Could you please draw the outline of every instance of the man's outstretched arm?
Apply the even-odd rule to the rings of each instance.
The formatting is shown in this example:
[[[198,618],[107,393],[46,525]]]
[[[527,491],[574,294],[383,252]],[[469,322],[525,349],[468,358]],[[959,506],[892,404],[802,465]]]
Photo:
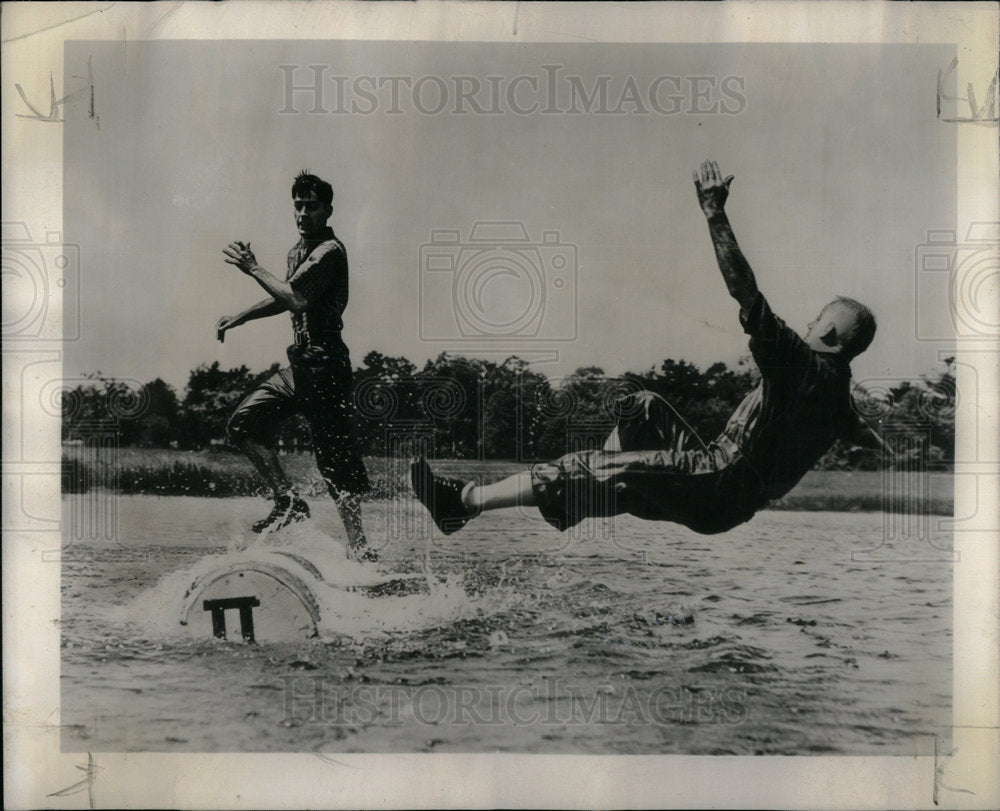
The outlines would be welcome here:
[[[245,244],[240,241],[232,242],[223,252],[227,258],[224,261],[239,268],[243,273],[251,277],[272,296],[274,300],[283,305],[284,309],[294,312],[303,312],[310,304],[309,298],[295,290],[287,281],[279,279],[258,264],[249,244]]]
[[[284,312],[288,309],[283,303],[273,298],[268,298],[253,305],[235,316],[223,316],[216,324],[218,341],[224,341],[224,335],[227,330],[237,327],[249,321],[274,315]]]
[[[759,293],[754,275],[738,244],[724,209],[733,175],[723,178],[715,161],[704,161],[699,172],[695,170],[693,174],[699,202],[707,220],[719,267],[730,294],[745,311],[750,309]]]

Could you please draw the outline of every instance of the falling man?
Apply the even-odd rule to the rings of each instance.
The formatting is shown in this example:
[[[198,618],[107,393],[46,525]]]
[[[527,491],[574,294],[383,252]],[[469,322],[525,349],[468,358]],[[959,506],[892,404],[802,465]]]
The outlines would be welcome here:
[[[853,299],[839,297],[826,305],[801,338],[772,312],[735,237],[724,208],[734,176],[723,177],[714,161],[705,161],[693,179],[726,287],[740,307],[739,317],[761,376],[760,384],[743,399],[718,437],[706,445],[662,397],[647,391],[628,394],[615,403],[617,422],[602,450],[574,452],[486,486],[435,475],[424,458],[412,462],[411,480],[415,492],[443,533],[452,533],[483,511],[514,506],[537,506],[544,519],[561,531],[587,518],[628,513],[644,519],[676,522],[703,534],[724,532],[751,519],[767,502],[789,492],[838,438],[849,438],[865,444],[885,447],[852,408],[850,361],[869,347],[877,328],[871,310]]]

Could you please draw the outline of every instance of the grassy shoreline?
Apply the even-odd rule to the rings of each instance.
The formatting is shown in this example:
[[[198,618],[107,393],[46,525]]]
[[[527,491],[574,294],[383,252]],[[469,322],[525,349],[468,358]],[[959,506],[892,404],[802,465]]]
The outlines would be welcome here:
[[[96,449],[83,446],[63,447],[63,493],[84,492],[90,489],[107,489],[125,495],[182,495],[219,497],[265,495],[265,487],[243,455],[228,451],[182,451],[163,449],[117,448]],[[811,471],[787,496],[770,504],[769,509],[786,510],[866,512],[888,510],[949,515],[954,514],[953,477],[950,473],[925,473],[850,471]],[[365,461],[372,484],[370,500],[411,497],[407,459],[368,457]],[[489,482],[521,470],[528,463],[509,460],[435,460],[432,464],[439,473]],[[325,496],[326,490],[311,453],[289,453],[280,458],[292,482],[312,497]]]

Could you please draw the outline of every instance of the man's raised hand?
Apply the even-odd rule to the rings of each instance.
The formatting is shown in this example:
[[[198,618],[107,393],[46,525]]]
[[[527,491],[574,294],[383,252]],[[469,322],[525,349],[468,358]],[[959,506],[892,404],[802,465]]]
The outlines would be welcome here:
[[[722,212],[729,193],[729,188],[735,176],[730,175],[724,179],[716,162],[707,160],[702,163],[699,176],[699,170],[693,170],[693,177],[700,205],[706,217],[711,217]]]
[[[255,256],[251,250],[249,242],[245,244],[240,241],[235,241],[222,251],[226,257],[226,262],[237,267],[244,273],[249,274],[253,268],[257,266]]]

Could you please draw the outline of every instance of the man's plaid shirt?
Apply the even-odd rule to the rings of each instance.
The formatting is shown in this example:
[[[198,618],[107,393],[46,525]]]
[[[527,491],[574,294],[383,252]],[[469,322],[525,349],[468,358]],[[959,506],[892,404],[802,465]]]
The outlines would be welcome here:
[[[340,334],[343,327],[342,315],[348,303],[348,266],[345,248],[329,226],[318,239],[301,240],[289,251],[287,280],[294,290],[310,299],[311,304],[303,313],[291,313],[293,329],[298,339],[308,335],[311,341],[330,347],[340,342]]]

